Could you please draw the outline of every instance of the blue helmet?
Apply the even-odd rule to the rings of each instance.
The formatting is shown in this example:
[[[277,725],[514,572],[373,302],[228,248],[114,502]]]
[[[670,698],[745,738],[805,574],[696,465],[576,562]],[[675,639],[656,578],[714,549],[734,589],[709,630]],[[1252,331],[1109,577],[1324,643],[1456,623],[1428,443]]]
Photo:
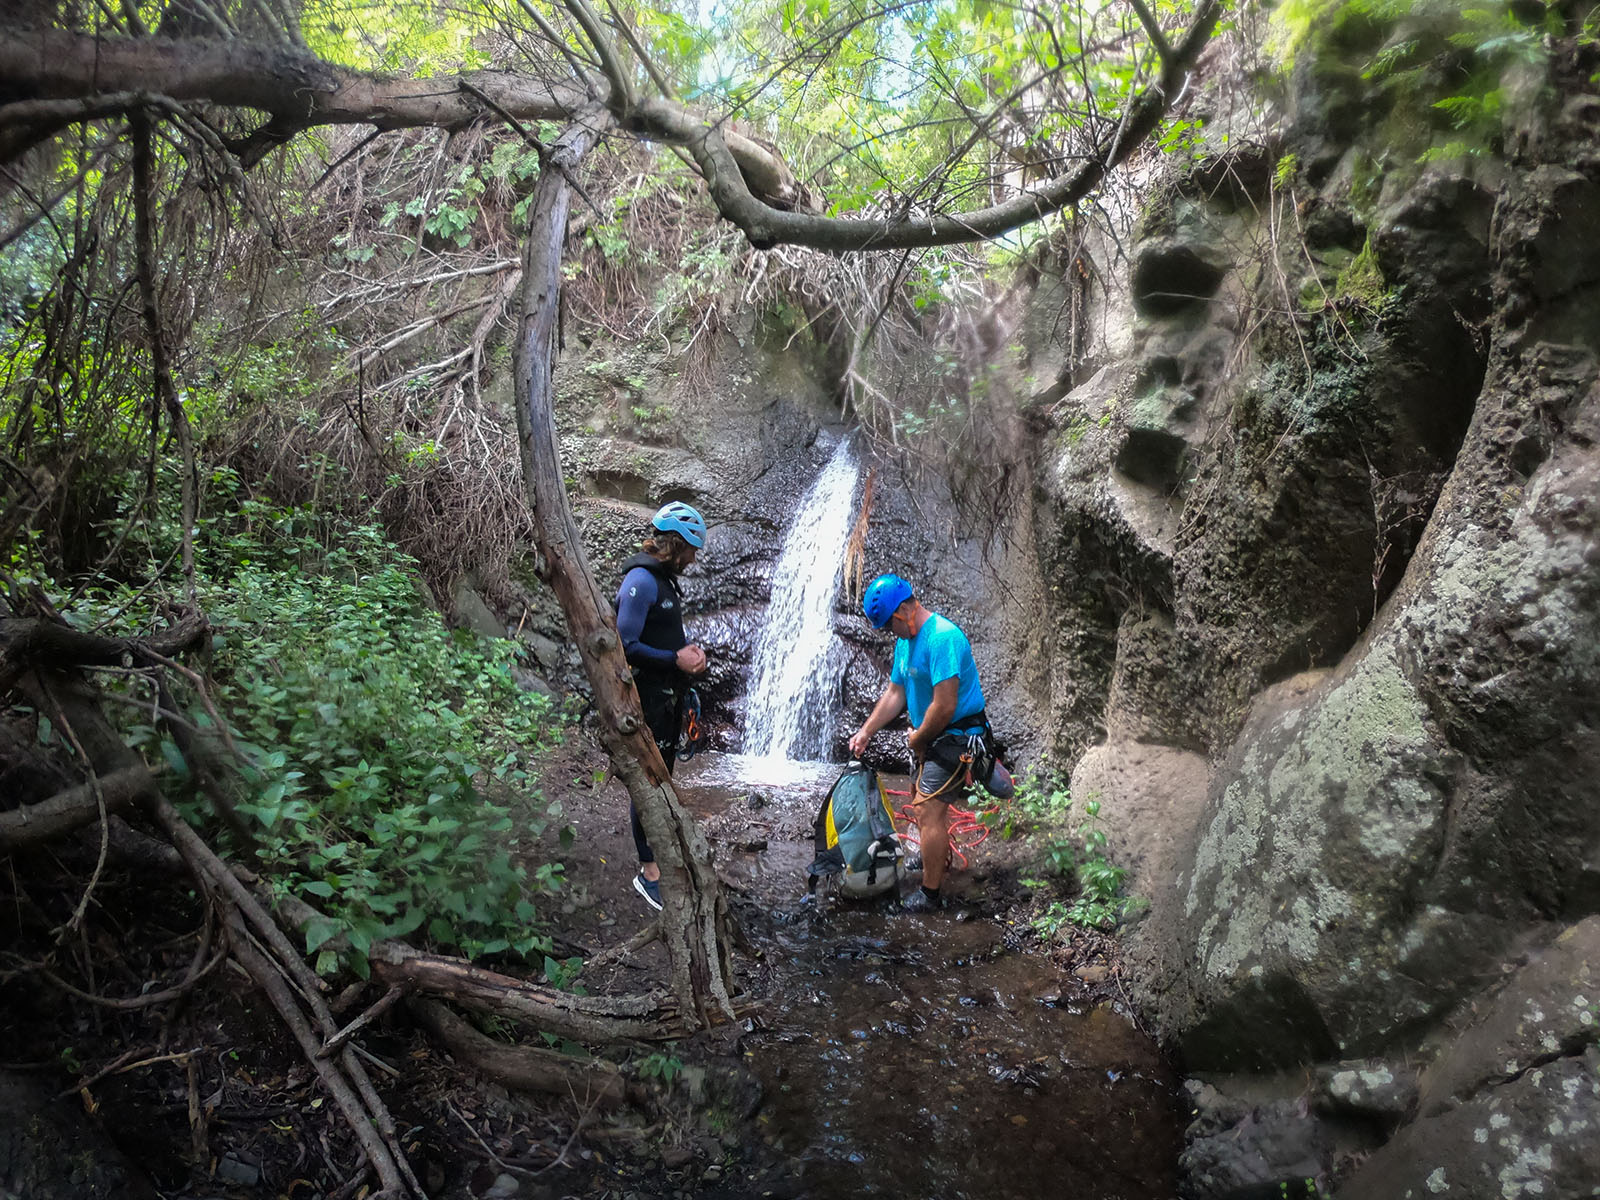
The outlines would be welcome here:
[[[685,503],[674,500],[660,508],[652,520],[652,526],[658,530],[677,533],[692,546],[698,549],[704,546],[706,534],[706,525],[704,519],[696,509]]]
[[[863,611],[866,617],[875,628],[881,629],[885,627],[894,613],[904,601],[912,597],[913,589],[909,582],[895,574],[887,573],[877,577],[866,587],[863,599]]]

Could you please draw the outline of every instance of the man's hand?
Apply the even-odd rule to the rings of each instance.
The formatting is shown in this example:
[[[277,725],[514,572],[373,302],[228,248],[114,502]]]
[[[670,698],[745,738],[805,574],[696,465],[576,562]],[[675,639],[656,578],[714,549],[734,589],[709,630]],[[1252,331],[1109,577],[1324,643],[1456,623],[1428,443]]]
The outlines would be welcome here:
[[[701,675],[708,669],[708,661],[704,650],[697,644],[691,644],[679,649],[676,653],[677,668],[690,675]]]
[[[850,739],[848,745],[852,756],[859,759],[866,749],[871,737],[877,732],[884,728],[905,710],[904,688],[891,682],[885,688],[865,722]]]
[[[858,759],[864,754],[871,736],[864,725],[849,739],[848,746],[852,757]]]

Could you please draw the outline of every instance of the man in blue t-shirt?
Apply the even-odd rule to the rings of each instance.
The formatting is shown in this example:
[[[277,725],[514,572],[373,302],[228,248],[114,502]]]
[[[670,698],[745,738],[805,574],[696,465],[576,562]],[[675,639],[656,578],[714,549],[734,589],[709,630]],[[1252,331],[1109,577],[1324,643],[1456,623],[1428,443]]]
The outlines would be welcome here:
[[[981,754],[963,762],[962,755],[990,744],[984,696],[968,639],[957,625],[922,605],[906,580],[888,573],[872,581],[863,597],[863,611],[875,628],[889,628],[898,638],[888,684],[863,725],[849,741],[850,752],[859,759],[871,737],[905,711],[913,725],[907,741],[916,766],[916,818],[923,855],[923,886],[903,903],[909,911],[930,911],[944,906],[940,888],[949,862],[949,804],[964,793],[967,772],[975,766],[984,773],[980,781],[994,796],[1011,796],[1014,783],[1003,765]]]

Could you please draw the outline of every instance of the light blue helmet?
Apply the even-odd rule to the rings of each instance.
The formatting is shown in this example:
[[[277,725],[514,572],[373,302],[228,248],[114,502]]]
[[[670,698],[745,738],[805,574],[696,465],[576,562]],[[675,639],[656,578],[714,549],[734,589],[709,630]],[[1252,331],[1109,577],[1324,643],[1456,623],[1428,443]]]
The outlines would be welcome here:
[[[692,546],[698,549],[704,546],[706,534],[706,525],[704,519],[696,509],[685,503],[674,500],[660,508],[652,520],[652,526],[658,530],[677,533]]]
[[[904,601],[912,597],[913,591],[911,584],[899,576],[890,572],[876,577],[866,588],[863,598],[863,611],[866,617],[875,628],[881,629],[885,627],[894,613]]]

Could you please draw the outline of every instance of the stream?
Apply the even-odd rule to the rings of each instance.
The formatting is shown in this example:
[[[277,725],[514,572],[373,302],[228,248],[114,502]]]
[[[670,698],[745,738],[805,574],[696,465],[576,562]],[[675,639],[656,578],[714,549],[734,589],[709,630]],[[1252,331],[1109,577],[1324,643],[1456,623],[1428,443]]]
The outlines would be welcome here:
[[[712,754],[679,769],[679,788],[711,840],[722,877],[767,918],[749,933],[762,950],[765,1003],[742,1045],[766,1092],[757,1127],[772,1150],[791,1161],[800,1195],[821,1198],[843,1195],[941,1197],[945,1200],[1071,1196],[1104,1200],[1162,1200],[1175,1195],[1183,1112],[1176,1076],[1155,1047],[1115,1005],[1075,1000],[1076,982],[1043,956],[1022,952],[1025,938],[1005,923],[1010,906],[979,848],[970,869],[951,880],[958,902],[941,915],[901,913],[892,901],[805,900],[806,869],[812,857],[811,822],[838,766]]]

